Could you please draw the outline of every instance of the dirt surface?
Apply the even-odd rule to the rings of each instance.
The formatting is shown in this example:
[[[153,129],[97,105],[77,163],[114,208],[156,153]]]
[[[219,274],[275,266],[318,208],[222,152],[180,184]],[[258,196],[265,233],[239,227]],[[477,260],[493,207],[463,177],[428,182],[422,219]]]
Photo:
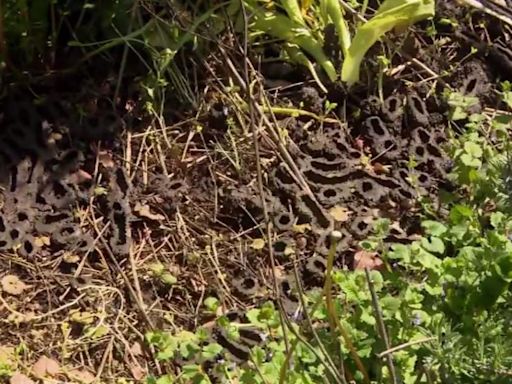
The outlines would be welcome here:
[[[0,277],[14,276],[18,289],[0,291],[1,348],[26,343],[25,365],[29,367],[42,355],[50,356],[68,369],[108,379],[123,377],[140,380],[148,371],[158,371],[150,351],[141,347],[146,329],[192,328],[213,320],[200,310],[204,298],[214,295],[222,301],[222,310],[235,316],[253,305],[274,298],[269,245],[277,264],[279,286],[284,309],[297,316],[298,301],[291,288],[295,286],[292,260],[297,260],[302,283],[309,289],[321,284],[332,230],[339,230],[343,236],[338,244],[336,262],[339,267],[356,268],[361,261],[359,242],[370,235],[375,221],[385,216],[393,222],[389,242],[409,242],[419,234],[420,206],[428,200],[442,217],[444,213],[439,191],[453,189],[447,178],[451,163],[444,146],[462,126],[448,123],[448,107],[441,94],[446,87],[479,99],[474,112],[492,113],[501,107],[496,94],[498,81],[507,79],[512,63],[505,55],[511,51],[509,28],[486,17],[441,5],[435,23],[436,34],[415,31],[372,48],[360,85],[349,91],[334,85],[325,96],[303,72],[285,64],[263,67],[265,94],[276,108],[272,126],[281,138],[280,145],[263,124],[259,140],[261,175],[264,182],[263,203],[257,181],[257,166],[248,110],[212,78],[201,83],[206,95],[196,108],[167,109],[165,122],[143,112],[138,94],[127,89],[114,101],[115,85],[109,78],[75,87],[81,91],[62,92],[61,86],[45,85],[35,99],[32,92],[9,89],[1,107],[0,173],[2,206],[0,220]],[[229,75],[215,51],[204,73],[212,69],[220,78]],[[381,76],[375,57],[385,51],[391,58],[389,69]],[[235,358],[246,359],[247,345],[229,346]],[[269,217],[273,244],[263,242],[266,235],[265,209]],[[284,108],[298,108],[310,114],[283,113]],[[456,28],[443,21],[452,17],[460,22]],[[336,105],[325,115],[326,100]],[[221,333],[215,335],[225,345]]]

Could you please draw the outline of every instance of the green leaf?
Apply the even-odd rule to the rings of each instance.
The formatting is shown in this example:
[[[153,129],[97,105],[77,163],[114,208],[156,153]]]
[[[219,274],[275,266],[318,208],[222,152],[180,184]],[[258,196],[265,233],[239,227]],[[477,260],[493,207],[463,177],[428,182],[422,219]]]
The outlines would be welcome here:
[[[473,157],[476,158],[481,158],[483,154],[482,148],[479,144],[469,141],[464,143],[464,150]]]
[[[493,212],[490,217],[490,222],[493,227],[497,229],[498,228],[499,228],[504,221],[505,217],[505,215],[501,212]]]
[[[411,255],[410,248],[407,246],[403,244],[393,244],[391,247],[392,251],[391,251],[386,255],[391,259],[396,259],[403,260],[404,263],[409,263],[411,259]]]
[[[174,380],[171,375],[163,375],[156,380],[156,384],[173,384],[174,382]]]
[[[170,273],[163,273],[160,277],[161,281],[165,284],[170,285],[174,285],[177,283],[177,279],[175,276]]]
[[[423,248],[430,252],[436,253],[443,254],[445,250],[445,247],[443,242],[440,238],[433,236],[430,239],[424,238],[421,239],[421,244]]]
[[[206,308],[211,312],[216,312],[220,304],[218,299],[214,297],[207,297],[204,301],[203,303]]]
[[[512,108],[512,92],[508,91],[506,92],[504,92],[502,96],[503,97],[503,101],[506,103],[509,108]]]
[[[427,234],[434,236],[440,236],[446,232],[447,231],[447,227],[441,223],[434,221],[428,220],[426,220],[421,223],[421,225],[425,230]]]
[[[460,156],[461,163],[462,162],[466,167],[478,168],[481,166],[481,162],[478,158],[474,158],[474,157],[467,153],[465,153]]]
[[[385,0],[380,6],[373,18],[358,28],[342,67],[342,80],[348,83],[349,86],[359,81],[359,75],[361,63],[366,53],[373,45],[378,40],[386,33],[396,27],[403,27],[433,16],[435,12],[435,2],[432,0]]]
[[[380,299],[379,300],[383,313],[388,317],[392,317],[399,309],[401,305],[401,300],[398,298],[390,296],[385,296]]]
[[[220,354],[223,349],[223,348],[220,344],[216,343],[212,343],[202,348],[202,356],[206,359],[212,359],[219,354]]]

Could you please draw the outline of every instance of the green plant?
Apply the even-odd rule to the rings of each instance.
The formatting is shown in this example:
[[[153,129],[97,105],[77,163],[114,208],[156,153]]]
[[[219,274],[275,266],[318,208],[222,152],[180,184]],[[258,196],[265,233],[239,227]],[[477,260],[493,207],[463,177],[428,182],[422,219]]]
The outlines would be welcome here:
[[[202,358],[206,346],[220,358],[215,365],[217,374],[231,382],[250,383],[344,383],[353,380],[358,383],[376,383],[397,382],[409,384],[418,383],[506,383],[511,380],[512,348],[506,341],[512,337],[509,325],[512,320],[511,296],[512,268],[512,217],[507,205],[499,203],[504,185],[504,174],[509,166],[504,160],[508,137],[502,130],[503,117],[491,119],[483,115],[469,115],[466,120],[466,131],[452,140],[451,147],[454,164],[452,178],[460,187],[460,191],[450,199],[449,214],[443,219],[426,210],[422,224],[423,236],[409,244],[387,244],[384,240],[389,232],[391,223],[386,219],[375,221],[373,234],[360,243],[361,251],[379,255],[384,262],[381,270],[337,270],[328,262],[325,288],[303,293],[300,283],[296,290],[304,306],[301,318],[291,319],[285,325],[289,339],[286,345],[278,310],[272,303],[266,303],[247,311],[248,324],[237,324],[220,315],[216,322],[233,341],[242,343],[240,329],[251,327],[267,334],[266,341],[252,348],[247,363],[229,365],[227,351],[210,339],[202,345],[198,340],[207,340],[201,328],[195,334],[179,332],[163,336],[148,335],[148,340],[158,347],[160,359],[169,360],[178,350],[190,355],[190,348]],[[184,378],[193,373],[208,383],[200,362],[180,368],[173,378],[174,382],[187,382]],[[217,299],[208,299],[205,304],[209,313],[216,313],[219,307]]]

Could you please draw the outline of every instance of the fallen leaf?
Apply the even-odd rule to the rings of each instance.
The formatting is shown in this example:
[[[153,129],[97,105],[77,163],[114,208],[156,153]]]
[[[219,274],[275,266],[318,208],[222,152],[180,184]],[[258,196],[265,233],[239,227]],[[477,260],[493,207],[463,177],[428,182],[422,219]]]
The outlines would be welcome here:
[[[95,319],[95,314],[90,312],[84,311],[72,311],[74,312],[70,313],[69,319],[74,322],[86,325],[92,324]]]
[[[302,234],[312,229],[311,225],[308,223],[304,223],[306,224],[295,224],[292,228],[293,231],[297,233],[302,233]]]
[[[363,270],[367,268],[370,270],[381,270],[384,268],[384,264],[382,260],[376,252],[371,252],[364,250],[360,250],[354,254],[354,270]]]
[[[77,381],[80,383],[85,384],[89,384],[95,381],[95,374],[94,376],[91,372],[84,370],[77,369],[73,369],[69,371],[68,370],[67,375],[70,380]]]
[[[8,368],[12,367],[15,363],[15,351],[14,347],[2,346],[0,346],[0,366],[6,367]]]
[[[80,261],[80,257],[77,255],[73,253],[69,252],[65,252],[63,255],[63,260],[65,263],[72,264],[76,263]]]
[[[131,353],[134,357],[143,355],[143,353],[141,345],[139,342],[134,342],[132,346],[130,347],[130,351]],[[0,350],[1,352],[1,348]]]
[[[347,208],[337,205],[336,205],[329,210],[330,215],[334,218],[335,221],[340,222],[346,222],[349,218],[351,211],[350,212]]]
[[[92,180],[92,176],[87,172],[83,170],[79,169],[79,170],[67,176],[66,181],[73,184],[79,185],[87,181],[88,181]]]
[[[9,383],[12,384],[34,384],[36,383],[27,376],[18,372],[17,372],[10,378]]]
[[[14,295],[19,295],[23,293],[25,289],[29,288],[28,287],[25,283],[20,280],[18,276],[14,275],[7,275],[2,278],[2,279],[0,283],[3,291],[4,291],[9,294]]]
[[[260,238],[256,238],[258,239],[254,239],[251,245],[251,249],[252,248],[256,250],[262,250],[265,246],[265,240]]]
[[[20,325],[18,324],[29,322],[35,318],[36,316],[34,312],[30,311],[25,313],[20,313],[18,312],[9,314],[7,318],[8,321],[15,324]]]
[[[148,218],[148,219],[156,221],[161,221],[165,220],[165,216],[158,214],[152,213],[149,206],[145,204],[144,205],[139,202],[137,202],[134,208],[134,212],[140,217]]]
[[[34,244],[38,247],[40,248],[44,246],[48,246],[51,244],[50,237],[46,236],[39,236],[34,239]]]
[[[32,367],[32,372],[36,377],[41,378],[49,376],[52,377],[56,375],[60,372],[60,367],[59,363],[55,360],[47,357],[48,356],[41,356],[38,360]]]
[[[138,381],[143,379],[146,375],[147,374],[146,370],[142,368],[139,364],[135,363],[134,365],[129,368],[132,375],[134,379]]]

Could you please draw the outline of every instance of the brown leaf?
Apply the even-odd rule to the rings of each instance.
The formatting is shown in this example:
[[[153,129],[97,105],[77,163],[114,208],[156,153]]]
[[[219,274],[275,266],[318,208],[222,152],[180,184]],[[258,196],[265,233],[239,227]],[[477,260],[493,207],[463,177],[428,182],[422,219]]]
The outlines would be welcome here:
[[[36,384],[34,383],[35,382],[25,375],[18,372],[17,372],[12,376],[11,377],[9,381],[9,384]]]
[[[14,295],[18,295],[22,294],[24,290],[29,287],[26,284],[20,280],[18,276],[14,275],[5,275],[0,282],[3,291],[7,292],[9,294]]]
[[[382,270],[384,267],[383,261],[376,252],[371,252],[364,250],[360,250],[354,254],[354,270],[363,270],[367,268],[370,270]]]
[[[101,165],[102,165],[106,168],[113,168],[115,165],[112,154],[106,151],[102,151],[98,153],[98,160]]]
[[[132,375],[133,378],[138,381],[143,379],[146,375],[147,374],[146,370],[142,368],[139,364],[135,363],[134,365],[130,367],[130,371]]]
[[[137,202],[134,208],[134,212],[140,217],[148,218],[148,219],[156,221],[162,221],[166,219],[163,215],[159,214],[152,213],[149,206],[145,203],[144,205],[139,202]]]
[[[73,184],[79,185],[87,181],[88,181],[92,180],[92,176],[87,172],[83,170],[79,169],[79,170],[67,176],[66,181]]]
[[[67,375],[70,380],[76,381],[82,384],[89,384],[95,381],[95,375],[88,371],[84,370],[77,369],[73,369],[69,371],[68,371]]]
[[[32,366],[32,371],[35,376],[41,378],[48,376],[52,377],[56,375],[60,372],[60,365],[56,360],[49,358],[45,356],[41,356],[36,363]]]
[[[134,342],[132,346],[130,348],[130,352],[131,352],[133,356],[139,356],[143,355],[143,353],[141,345],[139,342]]]

